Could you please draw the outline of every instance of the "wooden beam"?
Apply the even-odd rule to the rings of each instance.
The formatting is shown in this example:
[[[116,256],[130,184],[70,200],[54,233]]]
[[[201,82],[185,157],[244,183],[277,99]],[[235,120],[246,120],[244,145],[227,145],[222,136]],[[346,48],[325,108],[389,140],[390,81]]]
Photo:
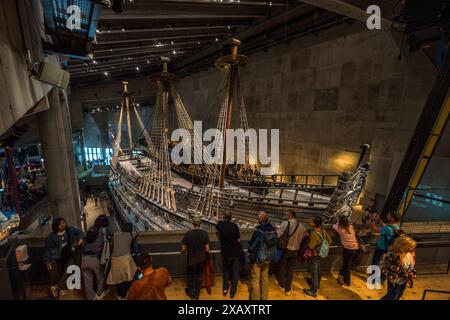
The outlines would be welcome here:
[[[359,8],[353,5],[347,3],[340,0],[302,0],[304,3],[323,9],[345,16],[349,17],[353,19],[361,22],[366,23],[369,16],[366,11]],[[382,29],[387,30],[391,29],[392,22],[385,18],[381,18]]]

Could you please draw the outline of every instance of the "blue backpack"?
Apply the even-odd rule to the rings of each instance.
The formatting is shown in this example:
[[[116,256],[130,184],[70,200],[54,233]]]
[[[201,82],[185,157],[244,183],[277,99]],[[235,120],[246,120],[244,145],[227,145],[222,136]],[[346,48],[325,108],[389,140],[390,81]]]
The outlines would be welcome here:
[[[278,236],[276,230],[266,232],[258,230],[264,234],[259,238],[259,242],[256,250],[255,259],[257,263],[269,263],[275,259],[278,239]]]
[[[329,244],[327,240],[325,235],[325,231],[323,231],[323,235],[317,232],[316,232],[320,237],[322,240],[320,247],[318,251],[318,256],[322,258],[326,258],[328,256],[329,252]]]

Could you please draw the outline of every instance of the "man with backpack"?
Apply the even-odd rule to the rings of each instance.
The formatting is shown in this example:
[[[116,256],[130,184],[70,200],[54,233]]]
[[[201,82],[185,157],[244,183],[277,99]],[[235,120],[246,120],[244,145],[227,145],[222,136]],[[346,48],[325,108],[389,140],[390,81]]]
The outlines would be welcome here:
[[[250,289],[250,300],[268,300],[268,274],[270,262],[275,259],[277,243],[278,238],[276,228],[269,222],[269,218],[267,213],[261,210],[258,214],[258,223],[250,241],[248,243],[248,251],[251,263],[252,263]]]
[[[287,220],[282,222],[278,231],[278,249],[282,250],[282,254],[278,266],[275,283],[277,287],[281,290],[288,296],[290,297],[294,271],[294,267],[297,259],[299,246],[306,234],[306,229],[296,218],[296,212],[292,209],[287,211]]]
[[[376,233],[381,234],[377,241],[377,243],[372,261],[372,265],[380,266],[380,261],[383,255],[388,252],[390,244],[401,234],[400,225],[402,220],[393,212],[389,212],[386,218],[387,224],[380,218],[378,214],[374,214],[371,225],[372,231]],[[386,280],[383,274],[381,278],[382,284]],[[379,224],[381,227],[376,226]]]
[[[327,257],[329,252],[329,246],[331,245],[332,241],[331,237],[326,231],[321,228],[322,224],[322,218],[318,217],[315,217],[310,220],[310,225],[312,229],[309,234],[310,239],[308,247],[311,252],[311,258],[309,261],[309,268],[311,276],[311,288],[303,290],[306,295],[313,297],[317,297],[317,291],[320,286],[321,274],[321,260]]]

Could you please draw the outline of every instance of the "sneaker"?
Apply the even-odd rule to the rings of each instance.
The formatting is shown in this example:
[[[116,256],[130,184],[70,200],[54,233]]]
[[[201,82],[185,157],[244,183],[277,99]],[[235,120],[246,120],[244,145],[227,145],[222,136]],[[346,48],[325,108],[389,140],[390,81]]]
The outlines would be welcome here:
[[[291,291],[285,291],[286,296],[291,296]]]
[[[228,289],[224,290],[223,291],[223,296],[226,297],[228,293]]]
[[[56,299],[59,298],[60,293],[60,289],[56,286],[53,286],[50,288],[51,292],[51,296]]]
[[[317,294],[312,292],[311,290],[307,289],[303,289],[304,294],[312,297],[315,298],[317,297]]]
[[[188,288],[185,288],[185,293],[190,299],[194,300],[196,298],[191,294],[189,293]]]
[[[281,286],[277,280],[275,278],[275,284],[277,287],[278,288],[283,292],[285,292],[285,289],[281,287]]]
[[[97,293],[98,299],[98,300],[102,300],[106,298],[109,294],[110,293],[110,289],[108,288],[109,289],[105,289],[99,296]]]

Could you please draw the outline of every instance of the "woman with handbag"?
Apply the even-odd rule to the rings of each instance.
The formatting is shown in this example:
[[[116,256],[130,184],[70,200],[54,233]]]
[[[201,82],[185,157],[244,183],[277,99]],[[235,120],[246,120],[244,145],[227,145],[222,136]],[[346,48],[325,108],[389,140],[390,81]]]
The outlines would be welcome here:
[[[360,252],[360,247],[353,225],[350,221],[347,216],[340,216],[337,223],[333,225],[333,229],[337,232],[343,246],[343,259],[342,267],[339,273],[337,281],[340,286],[345,285],[350,286],[351,270],[352,264],[355,259],[359,256]]]
[[[131,254],[133,235],[132,236],[133,229],[131,223],[125,223],[121,231],[114,232],[112,246],[110,264],[111,266],[106,280],[107,285],[115,285],[117,296],[119,300],[123,300],[126,298],[128,291],[137,269],[136,265]]]
[[[388,283],[388,293],[380,300],[399,300],[403,294],[406,287],[413,288],[413,281],[416,277],[415,262],[415,254],[416,242],[409,237],[403,235],[395,239],[391,248],[386,254],[384,254],[380,262],[381,272],[387,277]]]

